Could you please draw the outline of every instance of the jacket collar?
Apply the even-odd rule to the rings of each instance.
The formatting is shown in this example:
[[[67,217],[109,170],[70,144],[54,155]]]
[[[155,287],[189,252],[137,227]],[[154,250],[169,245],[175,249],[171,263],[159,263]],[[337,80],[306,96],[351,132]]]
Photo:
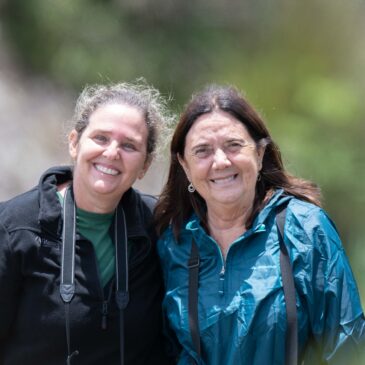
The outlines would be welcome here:
[[[288,201],[293,197],[285,194],[283,189],[279,189],[275,191],[275,192],[268,202],[257,216],[254,221],[252,227],[255,230],[259,229],[262,225],[264,225],[267,218],[274,210],[276,210],[283,205],[288,203]]]
[[[255,219],[252,226],[252,231],[256,232],[259,231],[265,230],[265,222],[267,218],[273,211],[277,209],[284,204],[286,204],[292,197],[285,194],[282,188],[275,191],[275,192],[268,202],[264,207],[259,213]],[[185,227],[188,230],[194,231],[198,230],[202,230],[198,216],[194,213],[191,217],[187,223]]]
[[[39,183],[39,193],[40,191],[39,202],[40,207],[38,218],[42,231],[54,238],[55,232],[59,240],[62,234],[62,208],[56,193],[57,189],[57,185],[64,183],[68,181],[72,181],[72,166],[59,166],[48,169],[41,177]],[[135,236],[147,236],[141,215],[143,211],[139,209],[142,203],[140,198],[136,191],[131,187],[129,190],[125,192],[119,205],[123,206],[126,219],[126,223],[128,228],[128,237]]]

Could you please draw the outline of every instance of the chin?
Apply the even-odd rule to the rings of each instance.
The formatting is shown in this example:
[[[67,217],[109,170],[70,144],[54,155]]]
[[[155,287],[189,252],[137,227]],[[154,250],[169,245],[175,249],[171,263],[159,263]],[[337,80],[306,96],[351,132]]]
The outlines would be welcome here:
[[[100,183],[101,182],[94,184],[94,191],[99,194],[115,194],[117,190],[116,187],[110,186],[106,185],[108,184]]]
[[[235,196],[217,197],[214,199],[215,201],[220,203],[221,204],[226,204],[228,205],[232,204],[237,203],[242,199],[242,195],[236,196],[238,195],[233,195]]]

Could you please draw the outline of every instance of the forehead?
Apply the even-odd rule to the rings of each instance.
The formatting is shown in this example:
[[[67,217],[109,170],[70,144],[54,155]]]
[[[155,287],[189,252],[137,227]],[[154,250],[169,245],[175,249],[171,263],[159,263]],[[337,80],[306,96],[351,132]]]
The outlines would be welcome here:
[[[223,139],[240,138],[249,141],[253,141],[247,129],[243,123],[229,113],[220,111],[202,115],[196,119],[186,136],[186,146],[201,143],[208,143],[212,141]]]
[[[101,129],[106,131],[111,130],[116,131],[114,130],[133,129],[141,133],[147,133],[147,126],[142,112],[136,107],[130,106],[125,104],[117,103],[111,103],[109,104],[101,105],[92,113],[89,119],[89,129]]]
[[[125,104],[119,103],[110,103],[104,104],[99,106],[90,116],[90,122],[93,120],[108,120],[114,118],[118,118],[138,120],[143,120],[143,116],[141,111],[136,107]]]

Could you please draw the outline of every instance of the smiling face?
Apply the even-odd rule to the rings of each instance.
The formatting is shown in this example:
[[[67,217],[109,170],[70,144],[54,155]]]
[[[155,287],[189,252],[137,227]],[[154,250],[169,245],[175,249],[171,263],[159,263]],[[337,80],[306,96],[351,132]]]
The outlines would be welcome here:
[[[264,152],[264,147],[257,148],[254,141],[243,124],[231,115],[221,111],[201,115],[195,122],[186,136],[184,154],[184,159],[180,155],[179,160],[188,178],[205,201],[209,209],[232,207],[240,209],[250,209],[253,203],[257,178],[262,165],[262,159]]]
[[[73,185],[77,206],[88,211],[110,212],[114,210],[125,191],[129,189],[136,180],[143,177],[149,166],[149,162],[147,158],[147,144],[148,130],[142,114],[138,109],[124,104],[113,103],[100,106],[90,115],[89,123],[80,138],[74,129],[69,136],[69,152],[75,163]]]

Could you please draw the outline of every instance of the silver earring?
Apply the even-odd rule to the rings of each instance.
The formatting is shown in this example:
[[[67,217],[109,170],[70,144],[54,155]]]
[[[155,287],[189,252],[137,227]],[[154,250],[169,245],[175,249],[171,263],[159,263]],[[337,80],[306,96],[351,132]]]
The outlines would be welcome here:
[[[262,177],[260,172],[259,172],[257,177],[257,181],[260,181]]]
[[[188,186],[188,191],[191,193],[195,192],[195,188],[191,182]]]

